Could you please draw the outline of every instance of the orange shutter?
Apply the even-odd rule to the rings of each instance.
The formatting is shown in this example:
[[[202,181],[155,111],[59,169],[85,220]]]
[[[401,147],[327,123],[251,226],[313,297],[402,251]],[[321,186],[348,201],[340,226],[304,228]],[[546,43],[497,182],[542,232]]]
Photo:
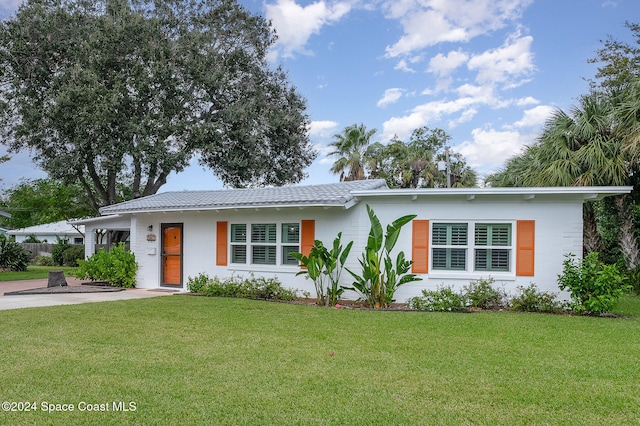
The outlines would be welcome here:
[[[516,276],[534,276],[535,244],[535,220],[517,220],[516,243]]]
[[[227,255],[228,257],[228,222],[224,221],[218,221],[216,228],[216,266],[226,266],[228,263]]]
[[[412,267],[412,272],[415,273],[428,274],[429,242],[429,220],[413,220],[412,225],[412,258],[413,262]]]
[[[300,252],[305,256],[309,256],[311,249],[314,245],[315,235],[315,220],[301,220],[301,243]]]

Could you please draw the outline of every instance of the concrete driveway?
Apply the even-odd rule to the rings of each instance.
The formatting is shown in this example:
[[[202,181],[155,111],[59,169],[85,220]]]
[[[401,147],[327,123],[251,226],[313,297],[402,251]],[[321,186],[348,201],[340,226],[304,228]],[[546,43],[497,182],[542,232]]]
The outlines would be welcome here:
[[[23,308],[73,304],[144,298],[170,295],[175,293],[173,291],[138,289],[128,289],[123,291],[113,292],[89,293],[40,294],[20,295],[13,295],[5,296],[4,293],[30,289],[47,287],[48,280],[46,278],[39,280],[31,280],[4,282],[0,282],[0,310],[16,309]],[[66,277],[67,283],[71,286],[76,286],[81,285],[81,281],[72,277]]]

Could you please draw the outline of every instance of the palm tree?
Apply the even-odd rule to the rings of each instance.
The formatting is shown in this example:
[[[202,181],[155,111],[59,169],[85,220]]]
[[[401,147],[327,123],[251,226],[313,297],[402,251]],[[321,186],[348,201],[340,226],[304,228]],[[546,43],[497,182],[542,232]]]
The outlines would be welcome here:
[[[633,164],[628,151],[623,148],[621,120],[616,117],[616,103],[613,98],[594,92],[580,98],[578,106],[572,108],[568,114],[560,110],[556,111],[547,123],[537,143],[529,147],[522,156],[511,160],[503,171],[493,176],[488,180],[494,185],[514,183],[523,186],[583,186],[628,185],[633,174],[631,169]],[[618,216],[622,223],[620,227],[620,247],[624,253],[626,263],[630,269],[640,265],[640,252],[634,235],[626,235],[633,230],[632,216],[628,214],[629,201],[624,199],[616,203],[618,210]],[[592,203],[586,203],[584,210],[585,251],[599,251],[601,245],[597,230],[597,219]]]
[[[335,174],[340,174],[340,181],[352,181],[365,179],[365,170],[364,166],[365,160],[365,153],[370,144],[371,137],[376,133],[376,129],[367,130],[364,124],[355,124],[345,127],[342,133],[334,135],[334,141],[330,145],[335,149],[328,155],[340,157],[334,163],[330,171]]]

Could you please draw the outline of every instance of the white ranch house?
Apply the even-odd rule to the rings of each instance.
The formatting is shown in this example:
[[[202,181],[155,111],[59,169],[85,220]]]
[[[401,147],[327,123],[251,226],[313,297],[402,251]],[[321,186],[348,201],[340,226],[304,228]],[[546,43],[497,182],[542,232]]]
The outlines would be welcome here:
[[[416,214],[416,218],[404,227],[395,250],[402,251],[414,261],[413,269],[423,280],[401,286],[396,294],[396,300],[401,301],[420,294],[422,289],[434,289],[442,285],[452,285],[459,289],[471,280],[491,277],[508,291],[534,283],[542,290],[558,292],[556,278],[561,271],[565,253],[581,255],[583,232],[582,211],[583,203],[632,191],[630,187],[410,189],[405,190],[389,189],[381,179],[319,185],[235,190],[166,192],[102,208],[100,217],[75,222],[86,226],[85,250],[88,257],[95,252],[95,229],[130,231],[131,249],[139,264],[137,286],[141,288],[171,288],[185,291],[188,278],[203,273],[212,276],[249,275],[277,276],[285,286],[314,294],[314,283],[297,274],[300,270],[298,263],[287,253],[299,251],[307,254],[315,238],[328,245],[342,231],[342,242],[355,241],[347,265],[354,273],[359,271],[358,259],[365,247],[370,225],[365,205],[370,205],[384,226],[403,215]],[[345,271],[342,277],[344,285],[351,285],[351,276]]]
[[[18,229],[10,230],[6,233],[15,237],[16,242],[21,243],[31,236],[43,242],[47,242],[54,245],[58,240],[66,240],[72,244],[84,244],[84,225],[73,225],[66,221],[60,221],[51,223],[36,225]]]

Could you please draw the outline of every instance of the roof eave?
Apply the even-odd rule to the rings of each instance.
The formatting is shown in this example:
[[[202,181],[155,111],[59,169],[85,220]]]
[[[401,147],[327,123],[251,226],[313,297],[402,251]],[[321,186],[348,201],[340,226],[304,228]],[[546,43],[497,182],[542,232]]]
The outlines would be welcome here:
[[[202,206],[180,207],[164,207],[140,209],[124,210],[110,212],[100,218],[108,217],[106,215],[117,216],[125,214],[146,214],[162,212],[162,213],[177,212],[191,212],[206,211],[249,210],[276,209],[283,209],[292,208],[296,209],[317,208],[341,208],[348,209],[355,205],[355,200],[351,200],[341,203],[318,203],[274,204],[235,205],[223,206]]]
[[[79,219],[70,221],[68,223],[72,225],[80,225],[91,224],[97,222],[101,222],[108,219],[112,219],[118,218],[123,216],[119,214],[109,214],[107,215],[83,219]]]
[[[485,196],[489,195],[498,196],[521,196],[525,199],[532,199],[539,195],[565,196],[570,195],[574,195],[586,201],[599,200],[608,196],[627,194],[633,190],[633,186],[603,186],[601,187],[528,187],[506,188],[435,188],[401,189],[352,191],[352,194],[359,198],[367,198],[385,196],[403,196],[415,199],[419,196],[429,197],[444,196],[465,196],[468,200],[472,200],[477,196]]]

